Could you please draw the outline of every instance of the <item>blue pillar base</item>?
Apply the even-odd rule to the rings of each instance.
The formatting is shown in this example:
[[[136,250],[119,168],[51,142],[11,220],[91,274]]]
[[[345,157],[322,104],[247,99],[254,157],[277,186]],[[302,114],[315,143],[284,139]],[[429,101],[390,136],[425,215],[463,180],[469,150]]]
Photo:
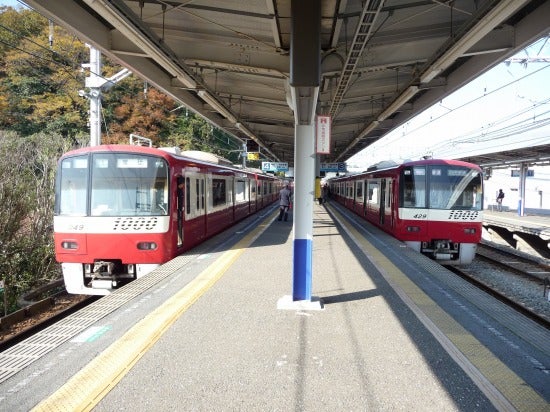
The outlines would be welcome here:
[[[324,310],[323,302],[317,297],[312,297],[311,300],[293,300],[293,297],[289,295],[285,295],[277,301],[277,309],[282,310]]]
[[[307,300],[311,300],[312,267],[312,239],[295,239],[294,242],[293,269],[293,285],[292,296],[294,301]]]

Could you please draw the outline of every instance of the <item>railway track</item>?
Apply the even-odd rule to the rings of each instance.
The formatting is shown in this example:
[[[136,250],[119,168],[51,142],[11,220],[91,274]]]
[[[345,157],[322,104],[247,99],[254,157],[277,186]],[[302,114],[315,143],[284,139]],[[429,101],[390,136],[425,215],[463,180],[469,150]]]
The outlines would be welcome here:
[[[550,286],[550,267],[544,263],[525,256],[506,251],[488,244],[480,244],[474,262],[466,267],[456,267],[452,266],[446,267],[451,271],[533,320],[550,330],[550,303],[547,299]]]
[[[521,276],[537,281],[538,280],[544,281],[546,279],[550,279],[550,264],[543,263],[543,260],[535,261],[533,257],[526,256],[511,252],[501,248],[496,247],[486,243],[482,243],[477,246],[476,258],[481,258],[505,269],[516,273]]]
[[[0,352],[5,350],[38,332],[43,329],[86,306],[99,298],[94,296],[76,295],[67,294],[66,290],[54,293],[50,296],[35,302],[28,302],[26,307],[4,317],[0,318]]]

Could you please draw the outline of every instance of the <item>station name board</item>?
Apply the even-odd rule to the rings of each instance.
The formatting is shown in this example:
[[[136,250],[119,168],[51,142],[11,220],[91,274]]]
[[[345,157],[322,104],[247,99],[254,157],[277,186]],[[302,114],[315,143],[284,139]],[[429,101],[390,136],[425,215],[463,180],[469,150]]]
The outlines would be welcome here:
[[[262,171],[268,172],[272,172],[287,171],[289,170],[287,162],[262,162],[262,168],[261,166]]]
[[[323,172],[346,172],[346,163],[344,162],[341,162],[337,163],[321,163],[320,166],[320,171]]]

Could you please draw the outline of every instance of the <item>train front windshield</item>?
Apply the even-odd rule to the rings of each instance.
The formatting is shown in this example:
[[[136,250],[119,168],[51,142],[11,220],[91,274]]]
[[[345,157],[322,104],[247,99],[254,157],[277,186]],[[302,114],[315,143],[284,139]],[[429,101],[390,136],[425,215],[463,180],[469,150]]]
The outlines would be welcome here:
[[[451,209],[474,210],[482,210],[482,177],[479,171],[467,167],[447,165],[428,165],[426,166],[416,166],[404,168],[401,176],[402,182],[401,187],[400,206],[408,208]]]
[[[85,216],[133,216],[168,215],[168,167],[164,159],[151,156],[123,153],[94,153],[89,155],[70,157],[62,160],[58,175],[58,195],[56,199],[56,213],[60,215]]]

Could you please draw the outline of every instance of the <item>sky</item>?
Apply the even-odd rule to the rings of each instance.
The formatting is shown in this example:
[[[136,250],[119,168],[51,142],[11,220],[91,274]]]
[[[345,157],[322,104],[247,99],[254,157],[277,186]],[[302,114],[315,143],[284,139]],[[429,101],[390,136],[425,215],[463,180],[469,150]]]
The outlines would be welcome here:
[[[0,0],[0,6],[10,6],[16,8],[22,5],[20,4],[17,0]]]
[[[464,156],[550,143],[550,90],[547,86],[550,82],[550,39],[546,38],[538,41],[519,53],[514,57],[546,57],[547,62],[511,63],[500,63],[492,69],[390,133],[348,160],[348,169],[356,167],[362,169],[381,160],[393,160],[397,162],[408,159],[415,160],[427,155],[436,158],[455,158]]]

